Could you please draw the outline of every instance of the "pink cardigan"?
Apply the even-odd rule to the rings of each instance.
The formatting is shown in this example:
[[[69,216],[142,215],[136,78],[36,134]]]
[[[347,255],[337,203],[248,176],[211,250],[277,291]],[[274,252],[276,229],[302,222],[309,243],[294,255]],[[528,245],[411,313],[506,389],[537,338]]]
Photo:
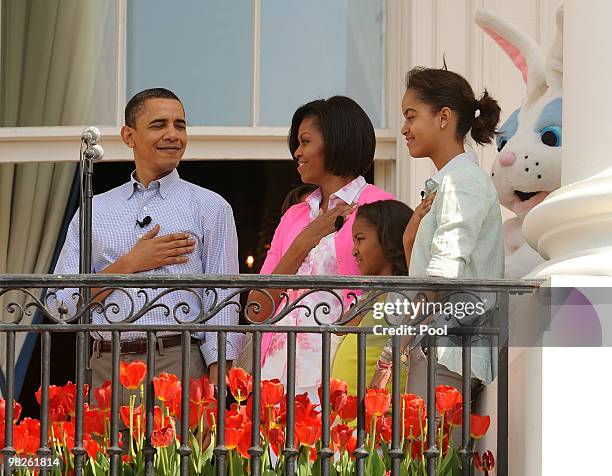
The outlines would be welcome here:
[[[310,208],[307,202],[303,202],[290,207],[282,217],[273,237],[272,242],[265,261],[259,274],[271,274],[296,237],[310,222]],[[352,212],[348,217],[344,225],[339,232],[335,234],[334,238],[336,250],[336,259],[340,275],[360,275],[356,261],[352,254],[353,243],[352,236],[352,227],[356,212]],[[395,197],[379,187],[369,184],[364,189],[356,202],[361,205],[381,200],[391,200]],[[261,361],[263,365],[272,337],[271,333],[267,333],[262,336],[261,351]],[[349,290],[344,290],[343,295],[345,306],[349,303],[348,295]]]

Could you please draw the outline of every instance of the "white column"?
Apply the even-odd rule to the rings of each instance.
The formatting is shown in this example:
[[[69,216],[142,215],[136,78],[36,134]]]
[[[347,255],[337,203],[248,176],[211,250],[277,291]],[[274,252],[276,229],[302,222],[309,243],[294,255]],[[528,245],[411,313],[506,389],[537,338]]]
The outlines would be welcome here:
[[[554,275],[612,275],[612,87],[612,55],[602,53],[604,45],[612,45],[612,30],[608,24],[612,14],[612,3],[608,0],[565,0],[564,24],[563,137],[562,186],[528,214],[524,221],[523,232],[528,242],[548,261],[533,271],[528,277],[544,278]]]

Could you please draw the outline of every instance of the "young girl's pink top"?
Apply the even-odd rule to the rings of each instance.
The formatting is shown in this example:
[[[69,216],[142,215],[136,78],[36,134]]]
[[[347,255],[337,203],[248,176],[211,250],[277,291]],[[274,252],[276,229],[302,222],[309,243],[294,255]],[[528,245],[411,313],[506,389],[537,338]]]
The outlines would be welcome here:
[[[323,274],[360,275],[359,270],[352,253],[352,226],[355,216],[355,211],[348,218],[339,232],[328,235],[308,255],[296,274],[305,275]],[[295,238],[318,214],[313,208],[316,200],[320,201],[320,193],[317,189],[305,202],[294,205],[283,216],[276,230],[265,262],[261,270],[261,274],[271,274]],[[320,379],[320,372],[316,372],[316,368],[320,367],[321,339],[319,335],[303,334],[296,339],[299,358],[296,361],[296,386],[301,387],[316,385]],[[266,333],[262,339],[262,378],[279,378],[284,380],[286,368],[277,368],[286,364],[286,333]],[[330,197],[330,207],[337,205],[339,199],[346,201],[347,196],[353,195],[359,205],[381,200],[394,199],[392,195],[374,185],[366,184],[363,177],[359,177]],[[297,310],[282,319],[277,325],[316,325],[312,316],[307,317],[302,310]],[[332,308],[328,318],[332,321],[338,319],[341,307],[328,292],[319,297],[330,304]],[[302,290],[288,290],[292,302],[302,294]],[[317,293],[314,293],[306,298],[310,302],[306,303],[313,311]],[[342,290],[345,307],[350,303],[347,290]],[[302,369],[302,360],[308,363],[307,368]]]

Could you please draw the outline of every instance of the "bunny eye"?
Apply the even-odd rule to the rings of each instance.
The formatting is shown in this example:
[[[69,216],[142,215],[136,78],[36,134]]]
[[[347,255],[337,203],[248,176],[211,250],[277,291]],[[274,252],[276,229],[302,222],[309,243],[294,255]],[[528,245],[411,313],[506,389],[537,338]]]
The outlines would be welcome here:
[[[542,143],[550,147],[561,147],[561,127],[557,126],[548,126],[540,131],[540,136]]]
[[[508,141],[506,138],[500,138],[499,143],[497,149],[499,153],[504,147]]]

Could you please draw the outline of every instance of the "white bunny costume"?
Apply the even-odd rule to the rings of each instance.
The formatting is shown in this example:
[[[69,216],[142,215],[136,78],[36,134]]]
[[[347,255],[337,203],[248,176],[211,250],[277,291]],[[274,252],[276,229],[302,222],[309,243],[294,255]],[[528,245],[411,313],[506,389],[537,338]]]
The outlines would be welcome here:
[[[501,127],[497,142],[499,153],[492,168],[492,178],[499,195],[500,203],[517,215],[503,223],[506,252],[505,276],[510,278],[523,277],[544,260],[526,243],[521,230],[524,217],[531,209],[544,200],[549,193],[560,187],[561,181],[562,95],[562,47],[563,11],[562,6],[556,14],[557,35],[545,61],[539,47],[531,38],[504,19],[482,9],[476,12],[475,21],[505,52],[521,72],[528,92],[520,108],[513,112]]]

